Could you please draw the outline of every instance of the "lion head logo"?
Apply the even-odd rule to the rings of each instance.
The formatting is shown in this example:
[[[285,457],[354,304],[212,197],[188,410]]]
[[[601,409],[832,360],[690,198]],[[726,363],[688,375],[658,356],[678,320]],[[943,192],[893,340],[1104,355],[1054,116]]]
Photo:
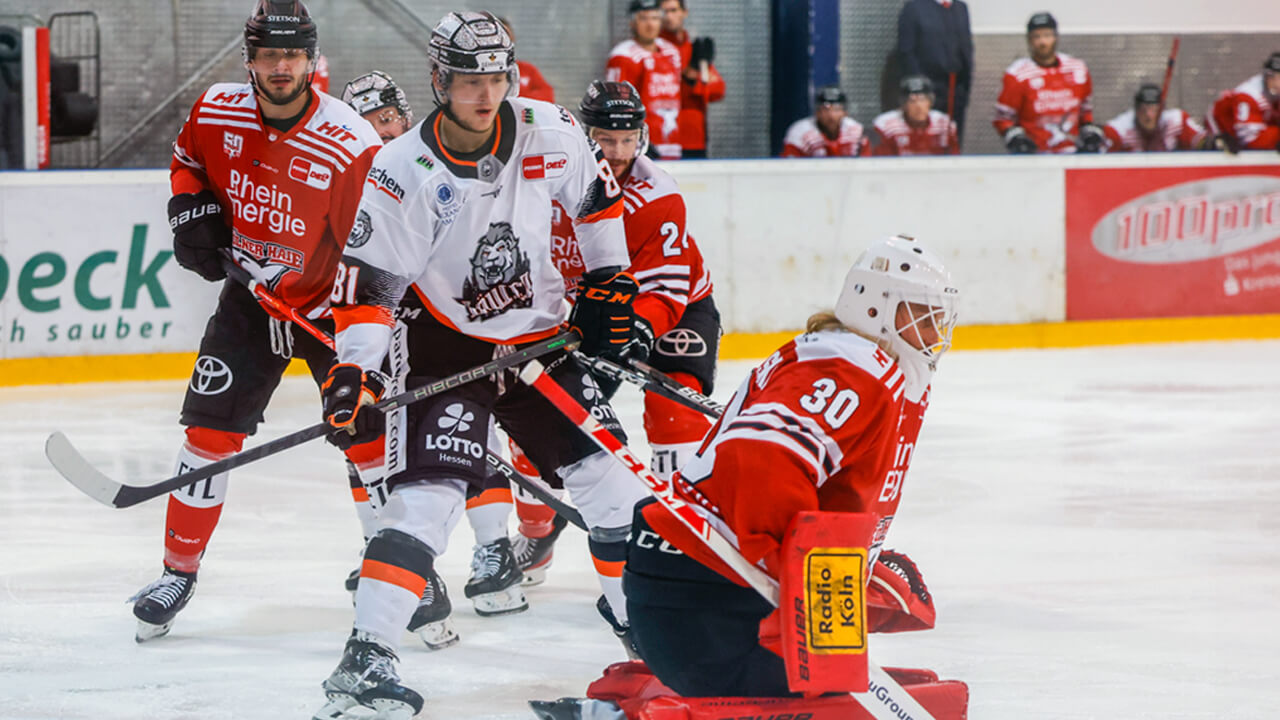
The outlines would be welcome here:
[[[511,282],[528,268],[527,257],[520,251],[519,243],[509,223],[491,223],[485,235],[479,241],[471,260],[473,285],[478,292],[484,292],[498,285]]]

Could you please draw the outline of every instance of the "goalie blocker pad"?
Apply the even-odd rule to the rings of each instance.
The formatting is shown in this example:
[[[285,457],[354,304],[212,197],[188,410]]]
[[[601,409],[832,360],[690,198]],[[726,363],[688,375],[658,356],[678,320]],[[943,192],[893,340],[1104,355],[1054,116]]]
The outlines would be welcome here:
[[[605,670],[604,675],[589,686],[587,694],[589,698],[612,702],[619,706],[629,720],[738,720],[742,718],[772,718],[776,720],[873,720],[873,716],[849,696],[830,696],[815,698],[682,698],[664,686],[640,660],[613,664]],[[883,668],[937,720],[967,720],[968,688],[964,682],[953,680],[939,680],[935,672],[923,669]],[[877,689],[870,688],[874,697]]]

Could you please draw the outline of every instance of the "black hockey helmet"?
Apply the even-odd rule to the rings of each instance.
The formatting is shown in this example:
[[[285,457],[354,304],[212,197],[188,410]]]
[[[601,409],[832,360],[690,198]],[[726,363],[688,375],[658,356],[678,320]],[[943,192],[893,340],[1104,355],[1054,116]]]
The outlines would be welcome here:
[[[251,60],[251,50],[258,48],[290,48],[307,50],[308,57],[316,57],[318,47],[318,34],[316,26],[304,4],[299,0],[257,0],[254,9],[245,24],[244,35],[245,58]]]
[[[1162,98],[1161,88],[1157,85],[1153,83],[1144,83],[1139,88],[1135,94],[1133,100],[1135,106],[1146,104],[1161,104]]]
[[[509,82],[508,97],[516,95],[519,87],[519,78],[512,38],[497,17],[488,12],[467,12],[449,12],[434,26],[429,44],[430,71],[434,80],[433,87],[436,103],[441,106],[447,103],[447,93],[453,73],[472,74],[507,73]]]
[[[579,104],[578,111],[579,117],[584,127],[611,130],[636,130],[645,128],[646,110],[637,90],[631,83],[624,81],[606,81],[596,80],[591,83]]]
[[[651,10],[661,10],[661,0],[631,0],[628,9],[628,14],[633,14],[639,12]]]
[[[1273,52],[1263,64],[1263,69],[1270,73],[1280,73],[1280,52]]]
[[[1052,14],[1048,12],[1037,12],[1030,17],[1027,24],[1027,35],[1035,30],[1047,28],[1052,30],[1056,33],[1058,29],[1058,25],[1056,20]]]
[[[920,75],[910,75],[902,78],[899,85],[899,103],[905,103],[912,94],[920,94],[927,95],[932,102],[935,96],[932,82],[927,77]]]
[[[404,92],[388,74],[375,70],[351,80],[346,84],[342,93],[342,101],[362,115],[388,107],[395,107],[408,123],[412,117],[412,109]]]
[[[847,96],[837,85],[827,85],[818,88],[815,93],[814,100],[815,106],[828,105],[837,105],[844,106],[847,101]]]

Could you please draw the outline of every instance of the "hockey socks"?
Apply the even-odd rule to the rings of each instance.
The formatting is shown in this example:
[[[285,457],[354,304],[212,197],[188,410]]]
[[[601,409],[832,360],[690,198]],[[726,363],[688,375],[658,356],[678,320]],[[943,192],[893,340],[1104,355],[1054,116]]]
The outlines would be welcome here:
[[[697,411],[652,392],[645,392],[644,426],[652,451],[651,468],[655,475],[664,480],[670,480],[672,476],[697,450],[704,436],[711,426],[711,419]],[[701,383],[688,373],[674,372],[671,377],[687,387],[700,391]]]
[[[501,487],[489,487],[466,500],[466,514],[475,536],[476,545],[485,545],[507,537],[508,529],[508,521],[513,505],[512,493],[504,478]]]
[[[164,564],[168,567],[187,573],[198,571],[201,557],[218,522],[226,494],[228,473],[222,473],[170,493],[166,519]],[[175,475],[203,467],[240,451],[245,435],[190,426],[186,431],[186,441],[178,454]]]
[[[405,533],[391,529],[382,529],[372,538],[366,548],[356,595],[356,612],[354,629],[372,634],[393,650],[398,648],[400,635],[414,613],[425,590],[429,577],[433,575],[433,553],[423,542]]]

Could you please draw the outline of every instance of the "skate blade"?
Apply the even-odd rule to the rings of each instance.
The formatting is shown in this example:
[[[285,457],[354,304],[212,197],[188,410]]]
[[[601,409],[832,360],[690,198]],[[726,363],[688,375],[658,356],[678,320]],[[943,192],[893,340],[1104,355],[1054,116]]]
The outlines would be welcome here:
[[[371,720],[410,720],[417,715],[418,711],[411,705],[402,701],[390,699],[376,699],[369,702],[367,706],[373,709],[375,713],[371,716]]]
[[[523,587],[527,587],[539,585],[545,582],[548,566],[544,565],[538,567],[525,569],[523,571],[524,575],[521,584]]]
[[[359,704],[353,696],[340,693],[327,693],[329,699],[325,706],[314,714],[312,720],[339,720],[352,717],[347,711]]]
[[[475,596],[471,598],[476,613],[482,616],[487,617],[518,613],[527,610],[529,605],[520,585],[517,584],[500,591]]]
[[[174,620],[158,625],[138,620],[135,636],[135,642],[141,644],[153,639],[167,635],[173,626]]]
[[[439,621],[428,623],[419,628],[415,632],[422,640],[429,650],[441,650],[458,643],[460,639],[453,627],[450,620],[447,618]]]

